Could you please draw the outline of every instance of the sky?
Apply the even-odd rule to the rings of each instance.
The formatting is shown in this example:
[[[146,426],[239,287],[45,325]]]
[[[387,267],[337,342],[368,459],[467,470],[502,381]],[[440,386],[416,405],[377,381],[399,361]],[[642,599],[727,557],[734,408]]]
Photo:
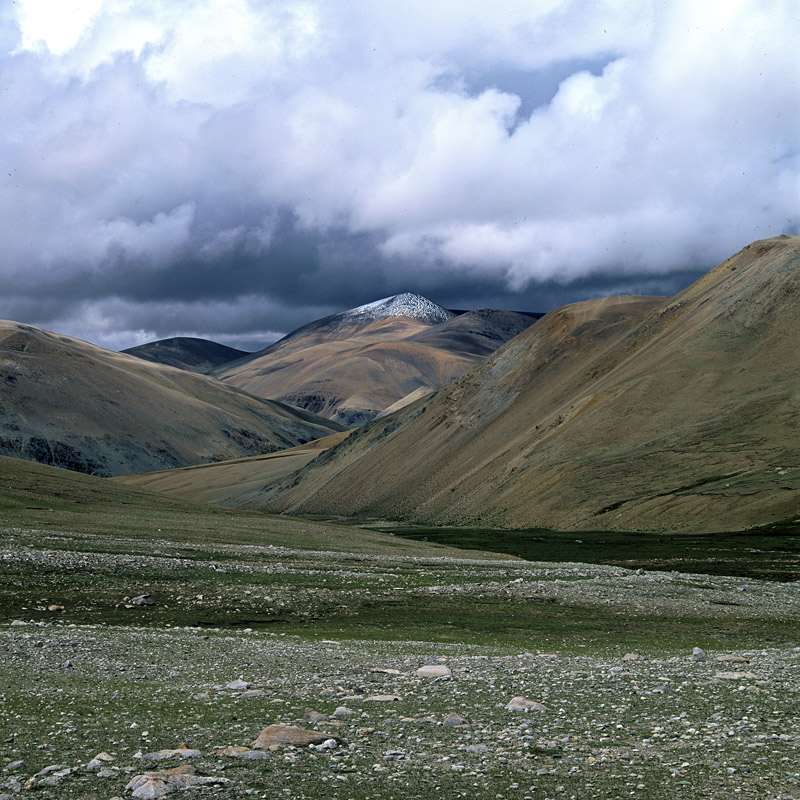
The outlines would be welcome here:
[[[794,0],[500,0],[466,3],[461,0],[303,0],[0,0],[0,315],[118,349],[169,336],[192,334],[253,351],[310,320],[404,291],[417,292],[449,308],[493,307],[544,312],[560,304],[608,294],[672,294],[753,240],[800,230],[800,8]]]

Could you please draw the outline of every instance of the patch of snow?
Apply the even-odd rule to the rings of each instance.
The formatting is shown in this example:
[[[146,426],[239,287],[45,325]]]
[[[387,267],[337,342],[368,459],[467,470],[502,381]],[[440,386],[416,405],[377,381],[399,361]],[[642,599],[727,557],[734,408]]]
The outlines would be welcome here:
[[[413,318],[432,324],[443,323],[456,316],[446,309],[419,295],[411,293],[403,293],[372,302],[344,312],[339,316],[346,317],[358,317],[364,319],[375,319],[393,316],[403,316]]]

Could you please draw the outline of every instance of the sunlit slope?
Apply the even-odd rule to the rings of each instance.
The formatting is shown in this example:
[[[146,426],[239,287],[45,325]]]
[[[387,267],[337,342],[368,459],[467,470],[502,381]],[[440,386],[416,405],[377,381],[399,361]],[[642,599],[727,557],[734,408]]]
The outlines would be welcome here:
[[[442,392],[373,423],[264,496],[271,508],[286,511],[376,515],[431,523],[569,529],[601,528],[670,530],[737,529],[800,513],[800,237],[780,237],[753,243],[672,299],[621,297],[589,301],[556,309]]]
[[[254,397],[209,378],[100,348],[82,341],[5,320],[0,323],[0,453],[100,475],[112,475],[199,463],[287,448],[325,435],[341,427],[302,411]]]
[[[259,396],[276,399],[348,425],[360,424],[373,418],[384,409],[420,388],[437,389],[461,375],[504,342],[533,323],[533,318],[513,312],[479,309],[436,324],[411,317],[397,316],[364,319],[343,314],[310,324],[261,352],[215,370],[213,374],[225,382]]]
[[[0,540],[41,546],[43,532],[50,534],[47,546],[61,549],[66,541],[91,550],[132,553],[157,541],[161,547],[178,548],[185,543],[188,552],[208,546],[218,551],[228,545],[245,545],[263,548],[284,547],[299,550],[423,557],[474,557],[507,560],[503,554],[480,554],[379,533],[307,520],[294,520],[253,511],[242,511],[164,496],[109,480],[0,455]]]
[[[241,508],[248,508],[258,504],[264,487],[300,469],[327,449],[340,442],[350,434],[349,430],[291,448],[263,455],[174,469],[123,476],[116,479],[127,484],[172,496]]]

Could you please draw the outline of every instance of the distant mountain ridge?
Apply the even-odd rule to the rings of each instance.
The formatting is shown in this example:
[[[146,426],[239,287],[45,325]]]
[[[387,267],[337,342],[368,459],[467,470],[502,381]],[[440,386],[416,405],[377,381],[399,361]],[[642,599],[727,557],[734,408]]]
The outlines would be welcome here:
[[[460,375],[506,341],[534,323],[535,317],[521,313],[486,309],[459,313],[448,310],[419,295],[402,293],[308,323],[261,351],[213,369],[210,374],[257,396],[275,399],[313,412],[346,425],[357,425],[374,418],[385,409],[424,389],[438,389]]]
[[[251,354],[210,340],[193,337],[171,337],[166,339],[154,341],[126,349],[121,352],[152,362],[200,373],[205,373],[211,369]]]

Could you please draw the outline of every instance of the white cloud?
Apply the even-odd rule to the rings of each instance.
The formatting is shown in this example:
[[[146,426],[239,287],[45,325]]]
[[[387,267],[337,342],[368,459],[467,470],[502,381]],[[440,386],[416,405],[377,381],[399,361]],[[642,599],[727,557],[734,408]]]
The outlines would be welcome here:
[[[685,0],[656,3],[501,0],[490,5],[406,0],[397,3],[200,0],[189,5],[167,0],[92,0],[77,6],[27,0],[2,13],[19,26],[19,35],[0,59],[5,105],[0,141],[0,234],[5,245],[0,277],[21,284],[88,268],[107,277],[130,264],[211,263],[244,251],[255,258],[273,242],[276,213],[288,207],[313,235],[369,236],[387,258],[399,257],[455,279],[491,280],[514,291],[540,280],[569,281],[612,269],[656,272],[716,262],[752,239],[798,229],[800,67],[795,56],[798,16],[789,0],[768,4],[747,0],[699,4]],[[542,86],[559,70],[567,69],[557,92],[541,101]],[[537,107],[526,105],[525,80]]]

